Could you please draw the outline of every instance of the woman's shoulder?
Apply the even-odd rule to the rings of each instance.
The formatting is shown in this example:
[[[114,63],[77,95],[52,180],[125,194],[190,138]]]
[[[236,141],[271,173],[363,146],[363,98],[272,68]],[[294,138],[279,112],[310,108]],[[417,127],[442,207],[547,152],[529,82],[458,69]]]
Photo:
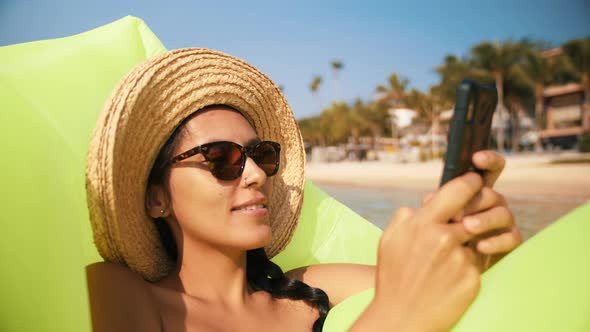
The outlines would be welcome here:
[[[109,262],[102,261],[90,264],[91,265],[86,266],[86,270],[89,275],[97,275],[104,276],[113,277],[121,279],[127,279],[136,281],[143,280],[137,273],[135,273],[130,269],[120,264]]]
[[[287,277],[302,281],[312,287],[319,288],[326,292],[330,301],[331,308],[350,296],[367,289],[374,287],[375,283],[375,272],[376,270],[374,265],[368,265],[340,263],[334,264],[324,264],[312,265],[295,269],[286,273]]]
[[[161,331],[161,321],[157,305],[153,299],[149,290],[149,284],[138,275],[126,267],[118,264],[106,262],[90,264],[86,269],[93,326],[93,331],[129,331],[133,330],[150,331]]]
[[[100,290],[104,292],[110,292],[119,291],[125,294],[132,293],[145,294],[146,297],[150,294],[146,292],[149,283],[142,278],[142,277],[128,268],[119,264],[108,262],[99,262],[88,265],[86,268],[87,277],[89,288],[94,287],[100,287]],[[139,295],[143,297],[145,295]]]

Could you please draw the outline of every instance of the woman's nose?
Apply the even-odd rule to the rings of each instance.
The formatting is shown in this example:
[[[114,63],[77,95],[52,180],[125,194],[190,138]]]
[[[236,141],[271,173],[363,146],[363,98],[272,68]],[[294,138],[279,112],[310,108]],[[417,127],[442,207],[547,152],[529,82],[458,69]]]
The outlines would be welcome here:
[[[242,175],[243,181],[242,183],[247,187],[255,185],[259,188],[265,184],[267,177],[266,173],[260,168],[252,158],[248,157],[247,158],[244,166],[244,170]]]

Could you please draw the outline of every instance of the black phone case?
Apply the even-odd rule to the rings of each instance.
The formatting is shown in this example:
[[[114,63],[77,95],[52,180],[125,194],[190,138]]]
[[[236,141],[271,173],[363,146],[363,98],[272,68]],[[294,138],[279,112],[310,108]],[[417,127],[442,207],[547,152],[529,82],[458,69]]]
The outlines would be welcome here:
[[[458,85],[455,107],[453,117],[451,121],[448,136],[447,150],[441,183],[441,186],[452,179],[465,173],[471,170],[479,171],[472,164],[471,160],[473,153],[481,150],[488,149],[490,137],[491,125],[494,111],[495,111],[498,99],[495,87],[478,83],[470,80],[464,80]]]

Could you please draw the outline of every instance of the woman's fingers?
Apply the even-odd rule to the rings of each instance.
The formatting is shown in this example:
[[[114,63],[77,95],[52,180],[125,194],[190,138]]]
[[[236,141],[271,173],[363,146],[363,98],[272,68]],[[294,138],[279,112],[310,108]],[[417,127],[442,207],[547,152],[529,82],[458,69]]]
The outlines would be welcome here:
[[[514,222],[513,215],[507,207],[503,206],[497,206],[486,211],[462,218],[462,224],[468,232],[475,236],[484,235],[480,239],[476,241],[475,247],[478,252],[482,254],[495,254],[506,253],[517,247],[522,241],[522,237]]]
[[[449,233],[458,244],[462,244],[466,243],[478,235],[474,233],[473,233],[466,229],[462,223],[449,223],[451,224],[444,225],[442,226],[448,229]]]
[[[465,207],[463,212],[466,215],[472,214],[489,209],[496,206],[507,206],[507,202],[504,196],[500,194],[494,190],[488,187],[483,187],[479,193],[473,197],[470,201]]]
[[[496,206],[486,211],[467,216],[462,219],[462,223],[467,231],[477,235],[499,230],[512,228],[514,225],[514,219],[512,214],[508,208],[504,206]]]
[[[475,195],[462,210],[461,210],[451,219],[455,222],[460,222],[464,216],[479,213],[497,206],[507,206],[506,199],[500,194],[496,192],[492,189],[488,187],[483,187],[480,192]]]
[[[488,187],[483,187],[467,204],[464,208],[459,211],[452,219],[455,222],[459,222],[464,216],[473,214],[481,212],[497,206],[507,206],[507,202],[504,196],[498,193],[492,189]],[[422,200],[422,206],[426,205],[434,196],[436,192],[432,192],[425,195]]]
[[[500,175],[505,165],[505,160],[503,156],[499,154],[489,150],[483,150],[475,153],[472,157],[472,161],[475,167],[479,169],[484,171],[483,176],[484,182],[486,187],[492,187]]]
[[[430,193],[425,196],[422,201],[422,206],[433,204],[431,211],[438,211],[442,212],[440,208],[445,209],[440,205],[445,205],[452,200],[456,203],[450,208],[456,208],[457,205],[466,204],[460,199],[456,199],[465,194],[469,194],[473,188],[481,188],[479,185],[469,187],[477,182],[468,173],[451,181],[446,185],[441,188],[435,193]],[[505,160],[503,156],[490,150],[483,150],[475,153],[471,159],[475,167],[484,171],[482,176],[484,189],[488,189],[492,187],[504,169],[505,164]],[[505,199],[500,195],[489,190],[482,190],[482,193],[477,195],[470,204],[463,209],[458,209],[456,214],[447,219],[457,221],[466,215],[487,209],[495,205],[506,205]],[[451,197],[439,197],[447,195]],[[449,184],[456,181],[458,183]]]
[[[483,185],[482,178],[475,173],[469,172],[450,181],[438,190],[432,197],[417,213],[419,218],[424,221],[442,223],[446,223],[463,210],[464,206],[480,191]]]
[[[416,218],[418,217],[416,210],[406,207],[400,207],[395,212],[388,227],[383,231],[382,242],[386,242],[396,235],[395,233],[403,223],[409,222],[413,223],[418,232],[423,233],[428,232],[436,238],[431,239],[436,243],[454,246],[466,243],[479,234],[473,233],[466,229],[462,223],[437,224],[435,225]]]
[[[478,241],[476,247],[477,251],[483,254],[495,254],[506,253],[511,251],[517,247],[522,241],[522,237],[520,232],[517,227],[514,226],[507,231],[498,235],[494,236],[484,239]]]

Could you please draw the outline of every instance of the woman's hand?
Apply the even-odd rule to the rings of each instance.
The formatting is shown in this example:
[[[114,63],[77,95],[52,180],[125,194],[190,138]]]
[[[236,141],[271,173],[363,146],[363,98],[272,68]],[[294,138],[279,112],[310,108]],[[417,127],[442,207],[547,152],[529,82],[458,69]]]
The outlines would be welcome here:
[[[472,250],[462,245],[476,236],[464,227],[462,223],[449,223],[450,219],[461,213],[483,188],[482,178],[478,175],[470,173],[450,181],[436,193],[420,209],[399,208],[388,227],[384,231],[379,246],[375,298],[350,331],[382,330],[391,329],[398,331],[437,331],[449,329],[461,316],[474,299],[478,291],[480,279]]]
[[[472,161],[475,166],[483,171],[484,188],[466,205],[464,209],[452,218],[454,222],[463,224],[466,230],[476,237],[468,244],[476,253],[477,266],[482,271],[487,269],[509,252],[522,243],[522,236],[514,221],[513,215],[507,205],[506,199],[498,193],[491,189],[504,168],[505,160],[501,155],[491,151],[481,151],[474,154]],[[424,201],[428,201],[432,195],[428,195]]]

